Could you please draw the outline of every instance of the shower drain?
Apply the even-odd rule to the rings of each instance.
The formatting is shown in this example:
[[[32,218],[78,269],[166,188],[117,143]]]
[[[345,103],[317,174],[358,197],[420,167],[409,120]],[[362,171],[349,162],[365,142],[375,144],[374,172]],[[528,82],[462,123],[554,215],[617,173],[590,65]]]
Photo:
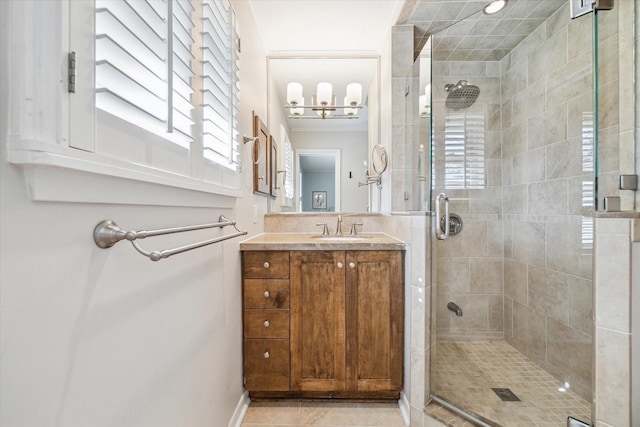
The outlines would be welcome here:
[[[492,389],[498,396],[502,401],[520,401],[516,394],[512,392],[509,388],[492,388]]]

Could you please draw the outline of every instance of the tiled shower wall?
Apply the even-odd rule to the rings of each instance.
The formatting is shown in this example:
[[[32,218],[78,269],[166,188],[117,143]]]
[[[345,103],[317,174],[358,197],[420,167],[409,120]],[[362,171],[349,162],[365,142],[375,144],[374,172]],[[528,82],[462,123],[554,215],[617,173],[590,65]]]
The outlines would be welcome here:
[[[434,37],[435,48],[432,69],[432,86],[434,141],[433,155],[435,160],[433,168],[434,194],[445,191],[450,200],[450,211],[460,216],[464,222],[462,232],[445,240],[437,241],[437,279],[436,320],[438,337],[448,339],[503,339],[503,285],[502,200],[501,173],[500,66],[499,62],[469,61],[437,61],[439,43],[446,43],[446,38]],[[456,184],[450,181],[451,174],[445,171],[446,157],[444,143],[449,144],[451,134],[456,132],[455,126],[446,128],[445,120],[451,120],[454,115],[474,122],[483,128],[485,182],[478,184],[476,189],[455,189]],[[480,87],[480,95],[471,107],[454,112],[444,107],[447,94],[444,89],[445,84],[456,84],[461,79]],[[457,316],[446,308],[449,301],[462,307],[463,316]]]
[[[592,21],[588,19],[569,20],[568,2],[501,61],[502,97],[502,138],[504,245],[504,278],[505,340],[561,380],[569,382],[574,390],[588,398],[591,390],[592,354],[592,287],[594,132],[592,61],[593,53],[588,40],[592,40]]]

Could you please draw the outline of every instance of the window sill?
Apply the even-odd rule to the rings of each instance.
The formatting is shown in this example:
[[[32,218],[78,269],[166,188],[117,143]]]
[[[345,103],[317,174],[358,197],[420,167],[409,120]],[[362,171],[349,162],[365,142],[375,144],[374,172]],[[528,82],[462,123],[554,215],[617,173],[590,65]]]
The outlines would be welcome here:
[[[31,199],[37,201],[145,205],[229,208],[233,208],[237,198],[242,196],[242,191],[225,187],[143,166],[120,161],[96,154],[48,143],[21,141],[16,144],[10,144],[8,151],[8,163],[22,167]]]

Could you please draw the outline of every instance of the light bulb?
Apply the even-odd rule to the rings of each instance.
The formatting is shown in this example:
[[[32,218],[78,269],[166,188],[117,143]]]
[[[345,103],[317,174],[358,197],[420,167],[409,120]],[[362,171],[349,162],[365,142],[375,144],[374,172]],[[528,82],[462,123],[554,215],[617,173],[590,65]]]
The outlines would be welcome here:
[[[303,89],[301,84],[297,82],[290,82],[287,86],[287,103],[290,105],[304,105],[302,94]]]
[[[290,115],[297,116],[302,116],[304,113],[304,108],[300,107],[295,107],[297,108],[290,108]],[[301,97],[298,105],[304,105],[304,97]]]
[[[360,105],[362,101],[362,85],[358,83],[351,83],[347,85],[346,90],[345,105],[349,105],[353,106]]]
[[[317,101],[319,105],[327,106],[331,104],[332,96],[332,87],[331,83],[325,82],[320,82],[317,86]]]
[[[484,14],[489,15],[494,14],[498,12],[504,8],[506,6],[507,0],[494,0],[486,6],[484,7],[483,12]]]
[[[345,109],[344,107],[344,114],[348,116],[353,116],[357,115],[358,111],[358,109],[356,108],[350,108],[346,107]],[[349,97],[345,97],[344,100],[344,106],[349,105],[348,98]]]

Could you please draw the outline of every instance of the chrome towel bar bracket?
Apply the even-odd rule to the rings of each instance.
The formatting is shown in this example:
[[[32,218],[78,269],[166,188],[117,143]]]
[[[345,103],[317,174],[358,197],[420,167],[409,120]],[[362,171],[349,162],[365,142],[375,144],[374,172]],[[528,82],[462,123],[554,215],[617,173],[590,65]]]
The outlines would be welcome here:
[[[169,257],[173,255],[243,235],[245,235],[249,232],[238,229],[236,222],[228,219],[222,214],[217,223],[212,223],[172,228],[152,230],[128,231],[122,230],[113,220],[105,220],[99,223],[95,228],[93,234],[94,241],[98,247],[105,249],[113,246],[121,240],[127,240],[131,242],[134,247],[138,252],[154,261]],[[228,235],[218,237],[192,244],[170,249],[150,252],[143,250],[135,240],[156,236],[212,228],[216,227],[221,228],[232,225],[238,232]]]

